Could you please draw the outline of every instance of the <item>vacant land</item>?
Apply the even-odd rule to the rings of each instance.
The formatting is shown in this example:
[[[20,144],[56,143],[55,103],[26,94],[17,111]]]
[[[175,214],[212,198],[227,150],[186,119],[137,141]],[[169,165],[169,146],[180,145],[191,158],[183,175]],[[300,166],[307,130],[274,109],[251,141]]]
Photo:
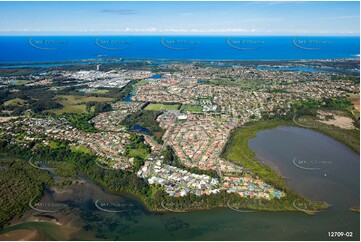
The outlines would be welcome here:
[[[334,111],[329,112],[320,110],[320,111],[317,112],[317,117],[320,122],[330,125],[333,125],[339,127],[343,129],[355,129],[354,120],[348,115],[341,111],[336,110]]]
[[[54,100],[60,103],[64,106],[74,105],[79,104],[90,102],[111,102],[115,100],[113,98],[99,97],[95,97],[71,95],[58,95],[54,97]]]
[[[48,111],[56,114],[58,114],[56,115],[67,113],[76,113],[74,114],[83,113],[87,113],[86,103],[93,102],[111,102],[115,100],[113,98],[101,97],[95,97],[71,95],[58,95],[54,97],[55,101],[63,105],[64,107],[60,109],[56,109],[50,110]]]
[[[80,105],[73,105],[67,106],[63,108],[59,109],[51,110],[48,111],[54,113],[58,115],[66,113],[72,113],[76,114],[81,113],[85,113],[87,112],[86,107],[86,105],[82,104]]]
[[[24,85],[31,82],[30,80],[15,80],[10,83],[12,84],[18,86]]]
[[[145,108],[145,110],[155,111],[168,110],[177,110],[179,109],[179,105],[177,104],[154,104],[152,103],[148,105]]]
[[[353,103],[356,110],[360,111],[360,95],[358,94],[354,94],[350,95],[351,102]]]
[[[14,98],[14,99],[9,100],[3,103],[5,104],[3,104],[5,107],[10,106],[21,106],[26,104],[26,101],[22,99],[18,98]]]
[[[19,118],[16,116],[12,116],[14,117],[0,117],[0,123],[5,122],[7,122],[11,120],[11,119],[15,119]]]
[[[80,145],[76,146],[72,146],[70,149],[74,152],[79,152],[89,154],[93,154],[93,151],[89,148],[83,145]]]
[[[352,101],[353,107],[351,108],[350,109],[351,112],[357,120],[358,119],[360,118],[360,94],[351,94],[350,97],[351,103]]]

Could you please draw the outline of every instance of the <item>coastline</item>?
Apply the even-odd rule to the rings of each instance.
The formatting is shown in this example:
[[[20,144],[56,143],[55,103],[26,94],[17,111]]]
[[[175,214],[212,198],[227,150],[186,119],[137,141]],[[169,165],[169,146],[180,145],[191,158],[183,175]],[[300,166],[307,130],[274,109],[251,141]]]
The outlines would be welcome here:
[[[355,60],[355,61],[360,59],[360,55],[356,57],[330,58],[301,59],[237,59],[185,59],[163,58],[122,58],[118,57],[100,58],[69,59],[67,60],[41,61],[36,62],[32,61],[26,62],[0,62],[0,68],[27,68],[36,67],[36,65],[52,65],[48,67],[65,64],[69,66],[92,64],[109,64],[123,62],[138,62],[155,61],[178,62],[222,62],[229,63],[248,62],[252,63],[257,62],[271,62],[269,63],[286,62],[294,63],[301,62],[311,62],[316,61],[321,62],[338,61]],[[18,66],[28,66],[26,67],[16,67]]]

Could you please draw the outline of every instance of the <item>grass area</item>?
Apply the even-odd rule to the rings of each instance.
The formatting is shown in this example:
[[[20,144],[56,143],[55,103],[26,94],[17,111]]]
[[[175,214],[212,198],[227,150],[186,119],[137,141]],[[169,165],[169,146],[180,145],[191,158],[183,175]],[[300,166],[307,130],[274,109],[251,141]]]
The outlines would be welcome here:
[[[136,86],[141,86],[146,84],[150,82],[150,80],[140,80],[142,81],[138,81],[135,85]]]
[[[49,144],[49,148],[50,146],[53,150],[54,149],[58,148],[58,144],[54,141],[50,141]]]
[[[82,104],[78,105],[72,105],[66,106],[60,109],[55,109],[47,111],[50,112],[54,113],[58,115],[66,113],[76,113],[74,114],[83,113],[87,113],[86,106],[85,104]]]
[[[75,95],[58,95],[54,97],[54,100],[58,102],[64,106],[76,105],[89,102],[110,102],[114,101],[114,98],[100,97],[85,96]]]
[[[109,92],[109,90],[102,89],[104,90],[100,90],[92,92],[90,93],[99,94],[104,94]]]
[[[359,107],[360,103],[360,95],[359,93],[357,94],[351,94],[350,97],[351,102],[355,105],[356,104],[358,104]]]
[[[10,84],[18,86],[24,85],[31,82],[30,80],[15,80],[10,82],[12,83]]]
[[[92,150],[87,147],[83,145],[80,145],[76,146],[71,146],[70,149],[74,152],[79,152],[87,154],[93,154]]]
[[[3,104],[5,107],[10,106],[21,106],[26,104],[26,101],[22,99],[18,98],[14,98],[14,99],[9,100],[3,103],[5,104]]]
[[[189,111],[200,112],[204,109],[200,106],[184,105],[183,106],[182,104],[182,109],[186,111]]]
[[[177,104],[154,104],[152,103],[148,105],[143,109],[147,110],[152,111],[171,110],[177,110],[179,109],[179,105]]]
[[[149,153],[148,154],[147,150],[140,148],[136,148],[138,149],[132,149],[129,151],[129,155],[127,156],[132,157],[136,157],[141,158],[145,160],[148,157]]]
[[[86,103],[91,102],[110,102],[114,101],[114,98],[100,97],[87,96],[71,95],[58,95],[54,97],[54,101],[58,102],[64,106],[63,108],[59,109],[54,109],[47,111],[53,113],[54,113],[58,115],[66,113],[73,113],[77,114],[82,113],[86,113],[88,112],[86,108]],[[91,107],[93,108],[89,111],[94,111],[94,107]]]
[[[353,107],[349,109],[351,110],[350,111],[352,112],[356,119],[360,118],[360,94],[351,94],[350,97],[351,103],[352,101]]]

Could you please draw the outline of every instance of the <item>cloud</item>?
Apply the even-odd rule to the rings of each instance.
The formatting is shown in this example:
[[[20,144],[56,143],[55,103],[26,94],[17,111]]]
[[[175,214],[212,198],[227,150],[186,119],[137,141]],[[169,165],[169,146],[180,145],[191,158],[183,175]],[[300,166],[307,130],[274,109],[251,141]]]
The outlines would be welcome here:
[[[108,13],[120,15],[127,15],[136,14],[136,11],[129,9],[105,9],[101,11],[104,13]]]

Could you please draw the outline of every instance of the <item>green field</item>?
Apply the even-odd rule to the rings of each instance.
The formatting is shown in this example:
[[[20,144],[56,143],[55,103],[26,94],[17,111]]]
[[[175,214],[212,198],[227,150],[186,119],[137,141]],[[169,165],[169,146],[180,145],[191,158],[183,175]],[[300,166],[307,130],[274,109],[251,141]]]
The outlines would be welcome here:
[[[183,105],[182,105],[182,109],[186,111],[202,112],[203,108],[200,106]]]
[[[26,101],[22,99],[18,98],[14,98],[16,99],[12,99],[5,102],[4,103],[3,105],[6,107],[7,106],[21,106],[27,103],[26,102]]]
[[[360,110],[359,112],[360,106],[360,94],[351,94],[350,97],[350,99],[354,106],[349,109],[354,115],[357,120],[360,116]]]
[[[141,86],[146,84],[150,82],[150,80],[140,80],[142,81],[138,81],[135,85],[136,86]]]
[[[143,109],[147,110],[152,111],[171,110],[178,110],[178,109],[180,105],[176,104],[154,104],[152,103],[148,105]]]
[[[50,141],[49,146],[50,147],[53,149],[54,149],[58,148],[58,144],[54,141]]]
[[[141,158],[145,160],[148,157],[149,153],[148,154],[147,150],[140,148],[136,148],[138,149],[132,149],[129,151],[129,155],[127,156],[132,157],[136,157]]]
[[[10,83],[13,85],[19,86],[24,85],[31,82],[30,80],[15,80]]]
[[[86,109],[86,105],[85,104],[81,104],[79,105],[72,105],[66,106],[60,109],[49,110],[49,112],[50,112],[54,113],[58,115],[66,113],[76,113],[74,114],[81,113],[87,113]]]
[[[76,113],[74,114],[83,113],[87,113],[86,107],[86,103],[89,102],[110,102],[114,101],[114,98],[98,97],[88,96],[66,95],[58,95],[54,97],[54,101],[58,102],[64,106],[63,108],[59,109],[55,109],[49,110],[49,112],[57,114],[57,115],[67,113]]]
[[[70,149],[74,152],[81,152],[87,154],[93,154],[92,150],[87,147],[83,145],[80,145],[76,146],[71,146]]]
[[[99,97],[87,96],[69,95],[58,95],[54,97],[54,100],[58,102],[64,106],[75,105],[84,103],[89,102],[110,102],[114,101],[114,98]]]

